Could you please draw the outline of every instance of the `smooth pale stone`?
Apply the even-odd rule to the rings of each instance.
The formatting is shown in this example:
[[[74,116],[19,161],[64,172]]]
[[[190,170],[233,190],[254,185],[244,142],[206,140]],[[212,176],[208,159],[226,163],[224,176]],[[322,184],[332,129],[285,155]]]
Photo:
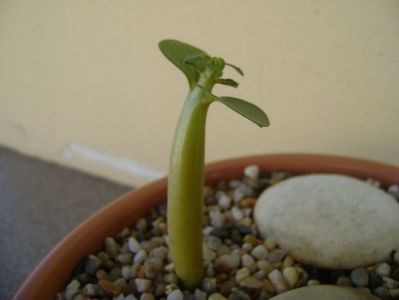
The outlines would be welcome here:
[[[390,194],[362,181],[348,176],[328,174],[298,176],[288,179],[271,187],[261,194],[254,211],[254,217],[260,233],[265,238],[270,238],[277,241],[281,248],[286,250],[299,261],[325,268],[348,269],[372,264],[386,260],[393,249],[399,249],[399,205]]]
[[[284,293],[274,297],[269,300],[335,300],[379,300],[379,298],[367,292],[358,289],[345,287],[340,287],[329,285],[319,285],[315,286],[312,286],[295,289]]]

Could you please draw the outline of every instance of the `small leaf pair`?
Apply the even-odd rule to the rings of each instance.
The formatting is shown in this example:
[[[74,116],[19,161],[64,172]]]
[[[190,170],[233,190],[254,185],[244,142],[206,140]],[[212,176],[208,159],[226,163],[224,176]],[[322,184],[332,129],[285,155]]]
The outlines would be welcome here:
[[[241,75],[244,75],[242,70],[238,67],[229,63],[225,63],[223,59],[219,58],[213,58],[204,51],[191,45],[175,40],[168,39],[170,40],[164,40],[159,43],[160,50],[174,65],[184,73],[189,83],[190,89],[191,91],[197,86],[198,88],[198,81],[201,75],[205,71],[207,67],[212,67],[218,69],[221,77],[223,68],[225,65],[231,67]],[[261,127],[269,126],[270,122],[266,114],[257,106],[247,101],[232,97],[222,97],[212,96],[213,99],[225,105]],[[238,87],[238,83],[232,79],[216,78],[214,84],[221,84],[233,87]],[[210,93],[212,91],[206,91]]]

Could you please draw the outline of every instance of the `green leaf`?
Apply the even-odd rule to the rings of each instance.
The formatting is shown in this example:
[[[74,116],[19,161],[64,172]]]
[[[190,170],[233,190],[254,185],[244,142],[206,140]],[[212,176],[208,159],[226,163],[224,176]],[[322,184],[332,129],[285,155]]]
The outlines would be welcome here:
[[[264,111],[255,105],[251,103],[241,99],[230,97],[218,97],[216,100],[224,104],[230,108],[256,124],[261,127],[267,127],[270,123],[268,118]]]
[[[228,63],[225,64],[228,66],[229,66],[239,73],[241,76],[244,76],[244,74],[242,70],[238,67],[232,64]]]
[[[195,68],[189,64],[185,63],[186,59],[197,56],[210,57],[205,52],[195,47],[185,43],[175,40],[170,39],[168,40],[164,40],[159,43],[159,47],[161,51],[169,61],[170,61],[185,74],[189,82],[190,88],[194,87],[199,78],[199,74]]]
[[[204,54],[197,54],[192,56],[186,57],[183,63],[186,64],[192,65],[195,68],[200,72],[204,72],[207,64],[210,60],[210,58]]]
[[[231,79],[225,79],[221,78],[217,80],[216,79],[216,83],[217,83],[237,88],[239,84],[235,81]]]

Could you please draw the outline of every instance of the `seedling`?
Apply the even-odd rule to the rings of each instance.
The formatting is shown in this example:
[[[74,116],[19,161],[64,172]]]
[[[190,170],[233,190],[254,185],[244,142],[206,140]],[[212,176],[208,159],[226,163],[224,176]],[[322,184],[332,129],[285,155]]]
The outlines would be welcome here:
[[[222,78],[224,69],[227,65],[243,76],[241,69],[219,57],[212,57],[203,51],[191,45],[175,40],[164,40],[159,43],[160,51],[179,69],[185,74],[189,84],[189,92],[182,110],[175,133],[173,146],[170,159],[168,186],[168,204],[167,213],[171,255],[177,275],[185,286],[190,289],[195,288],[200,284],[204,276],[204,267],[202,255],[202,232],[204,153],[206,117],[209,105],[214,102],[220,102],[261,127],[269,126],[269,119],[262,110],[253,104],[241,99],[230,97],[220,97],[212,94],[212,90],[216,83],[235,87],[239,84],[231,79]]]

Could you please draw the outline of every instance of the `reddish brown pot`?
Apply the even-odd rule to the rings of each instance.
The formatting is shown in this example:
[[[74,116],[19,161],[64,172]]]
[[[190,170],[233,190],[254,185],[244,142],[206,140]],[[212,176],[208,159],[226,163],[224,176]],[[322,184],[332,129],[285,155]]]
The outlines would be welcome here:
[[[62,240],[45,258],[36,268],[20,288],[13,299],[18,300],[36,299],[45,300],[54,300],[57,292],[63,289],[73,269],[82,258],[102,248],[104,237],[113,236],[125,226],[133,225],[137,219],[144,215],[150,208],[166,200],[167,179],[163,179],[130,192],[107,205],[85,221]],[[219,181],[237,178],[241,178],[243,170],[247,165],[256,164],[264,171],[291,171],[298,174],[323,172],[328,173],[341,173],[364,179],[371,178],[378,180],[384,185],[399,183],[399,167],[368,161],[334,156],[316,155],[280,154],[276,155],[261,155],[221,161],[207,165],[205,179],[207,184],[212,185]]]

